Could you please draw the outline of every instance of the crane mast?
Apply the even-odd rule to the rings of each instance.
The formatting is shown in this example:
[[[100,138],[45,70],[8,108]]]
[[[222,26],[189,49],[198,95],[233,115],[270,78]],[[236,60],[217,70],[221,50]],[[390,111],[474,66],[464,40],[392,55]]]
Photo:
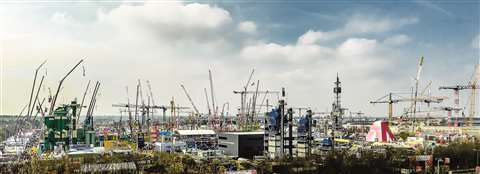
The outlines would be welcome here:
[[[218,109],[216,105],[215,104],[215,97],[213,83],[212,74],[210,69],[209,72],[209,77],[211,94],[212,109],[213,111],[211,120],[211,124],[213,129],[216,129],[217,125],[217,117]]]
[[[185,88],[183,84],[180,85],[182,89],[187,97],[190,103],[195,111],[197,115],[200,115],[200,113],[198,109],[191,98],[191,97]]]
[[[147,85],[149,92],[149,103],[151,99],[152,105],[155,105],[154,97],[153,94],[150,82],[149,80],[146,80]],[[150,120],[153,115],[155,111],[155,110],[152,109],[150,112],[150,108],[149,106],[149,111],[148,116],[149,116],[148,120]],[[147,104],[150,106],[150,103]],[[151,116],[150,114],[151,112]]]
[[[78,120],[81,114],[81,113],[83,106],[86,95],[88,91],[89,87],[91,81],[89,80],[87,85],[86,88],[86,89],[83,96],[80,106],[77,117],[77,121]],[[78,125],[78,122],[77,123]]]
[[[195,112],[194,117],[195,122],[198,122],[198,120],[197,120],[200,115],[200,113],[198,109],[195,105],[193,101],[185,88],[183,84],[180,85],[182,89],[187,97]]]
[[[395,104],[401,102],[412,102],[414,101],[428,103],[439,103],[443,101],[445,99],[441,97],[429,97],[417,96],[417,99],[405,98],[395,93],[393,93],[391,92],[386,95],[385,95],[374,101],[370,101],[371,104],[388,104],[388,118],[389,122],[393,121],[393,104]]]
[[[146,106],[145,104],[145,100],[144,100],[142,87],[140,79],[138,79],[139,91],[139,93],[141,101],[141,105],[143,106],[141,112],[141,121],[140,126],[141,128],[139,129],[143,131],[145,123],[145,115],[148,111],[148,107],[144,107]]]
[[[130,131],[133,136],[134,134],[133,135],[132,123],[132,116],[131,112],[130,107],[127,107],[128,117],[129,120],[128,121]],[[127,106],[130,105],[129,94],[128,90],[128,86],[126,86],[127,102]]]
[[[417,75],[415,79],[415,90],[413,104],[413,119],[412,126],[413,124],[413,129],[415,129],[415,118],[416,110],[417,100],[416,100],[418,96],[418,88],[419,84],[420,76],[423,66],[424,57],[423,56],[420,58],[419,65],[417,72]]]
[[[211,70],[209,70],[209,78],[210,84],[211,96],[211,100],[212,104],[213,114],[216,115],[217,109],[216,111],[215,101],[215,97],[213,85],[213,82]]]
[[[472,85],[471,93],[469,103],[470,103],[469,108],[470,106],[469,110],[468,126],[473,126],[473,117],[475,117],[476,113],[477,88],[476,88],[478,80],[480,74],[479,69],[480,64],[476,64],[478,65],[475,65],[475,70],[471,82],[470,80],[470,85]]]
[[[210,104],[209,103],[208,96],[206,88],[204,88],[205,97],[206,101],[207,107],[208,116],[210,117],[211,113]]]
[[[475,89],[480,88],[476,85],[474,84],[470,84],[468,85],[464,85],[446,86],[441,86],[440,85],[439,90],[449,89],[447,90],[453,90],[454,94],[454,107],[456,108],[460,108],[460,102],[459,104],[460,98],[460,94],[458,93],[462,90],[469,89]],[[454,114],[455,119],[454,126],[457,127],[458,125],[458,118],[460,115],[459,110],[455,110],[455,116]],[[463,119],[465,122],[465,115],[463,115]]]
[[[242,125],[244,121],[245,113],[246,97],[247,92],[248,88],[249,85],[254,73],[254,69],[252,69],[252,70],[246,84],[245,84],[244,88],[243,93],[239,93],[241,94],[241,99],[240,114],[239,123],[239,127],[242,127]]]
[[[265,91],[261,91],[255,90],[257,91],[250,91],[242,90],[240,91],[233,91],[234,94],[239,94],[241,97],[241,103],[244,102],[247,95],[248,94],[266,94],[264,95],[271,94],[276,94],[278,99],[280,92],[278,91],[268,91],[270,90]],[[249,108],[242,108],[245,106],[241,106],[240,109],[240,115],[239,119],[241,119],[237,121],[237,123],[239,127],[243,127],[243,124],[245,124],[245,122],[243,122],[248,120],[243,120],[244,118],[242,115],[242,110],[245,111],[245,109],[249,110]],[[247,103],[247,106],[251,106],[251,103]],[[262,102],[263,104],[263,99]],[[254,109],[256,110],[258,109]],[[255,112],[257,111],[253,111]]]

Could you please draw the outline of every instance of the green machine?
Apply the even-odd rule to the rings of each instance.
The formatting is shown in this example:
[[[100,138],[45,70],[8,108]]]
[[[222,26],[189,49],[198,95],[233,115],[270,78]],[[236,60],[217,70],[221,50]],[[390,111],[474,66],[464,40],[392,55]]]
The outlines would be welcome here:
[[[82,144],[96,145],[96,134],[93,127],[93,118],[92,116],[96,101],[96,97],[100,84],[97,80],[86,116],[83,128],[77,129],[77,118],[80,114],[90,82],[87,86],[81,104],[77,104],[76,99],[69,104],[65,104],[56,108],[55,109],[55,104],[64,80],[84,61],[80,60],[60,81],[56,94],[54,96],[50,109],[49,115],[44,117],[45,132],[43,142],[40,149],[47,151],[55,150],[55,147],[63,147],[64,150],[68,150],[71,146],[69,145]]]
[[[45,128],[44,139],[43,144],[45,152],[46,151],[54,150],[54,146],[63,146],[64,150],[68,150],[69,146],[72,145],[79,144],[96,145],[97,138],[93,126],[93,118],[88,114],[81,128],[76,128],[77,120],[76,116],[80,105],[75,102],[77,101],[72,101],[71,104],[63,105],[59,107],[54,110],[53,115],[49,116],[45,116],[44,120]]]
[[[49,150],[53,150],[55,146],[63,146],[66,150],[70,144],[76,144],[78,140],[77,138],[76,121],[77,109],[81,106],[75,102],[77,101],[72,101],[71,104],[63,105],[55,109],[52,115],[46,116],[44,118],[45,129],[44,138],[44,149],[48,151]]]

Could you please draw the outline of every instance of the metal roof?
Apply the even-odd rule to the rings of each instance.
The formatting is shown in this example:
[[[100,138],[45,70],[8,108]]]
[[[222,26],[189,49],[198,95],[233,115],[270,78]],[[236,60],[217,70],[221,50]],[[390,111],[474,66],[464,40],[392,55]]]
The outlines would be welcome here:
[[[216,134],[214,130],[176,130],[175,132],[180,135],[214,135]]]
[[[250,132],[223,132],[220,134],[229,134],[244,135],[251,135],[264,134],[264,131],[254,131]]]

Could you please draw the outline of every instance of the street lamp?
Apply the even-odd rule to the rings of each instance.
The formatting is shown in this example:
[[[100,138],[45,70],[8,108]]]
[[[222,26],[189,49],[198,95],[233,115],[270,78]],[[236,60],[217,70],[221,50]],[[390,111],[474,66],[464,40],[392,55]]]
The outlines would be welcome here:
[[[440,158],[437,158],[437,174],[440,174],[440,163],[444,161]]]

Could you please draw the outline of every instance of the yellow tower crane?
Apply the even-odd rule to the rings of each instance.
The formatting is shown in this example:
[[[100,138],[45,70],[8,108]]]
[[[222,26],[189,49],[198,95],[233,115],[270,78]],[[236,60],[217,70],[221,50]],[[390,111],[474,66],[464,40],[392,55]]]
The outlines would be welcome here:
[[[468,126],[473,126],[473,117],[475,117],[476,113],[476,102],[477,98],[476,94],[477,88],[477,82],[479,77],[480,77],[479,65],[478,63],[475,67],[475,70],[470,82],[469,85],[472,86],[471,91],[470,97],[468,103],[469,101],[469,113],[467,123]]]
[[[387,103],[388,105],[388,121],[391,122],[393,117],[393,104],[401,102],[412,102],[412,101],[428,103],[439,103],[443,101],[445,99],[442,97],[433,97],[417,96],[416,99],[406,98],[394,93],[391,93],[391,92],[386,95],[385,95],[374,101],[369,102],[372,104]]]

